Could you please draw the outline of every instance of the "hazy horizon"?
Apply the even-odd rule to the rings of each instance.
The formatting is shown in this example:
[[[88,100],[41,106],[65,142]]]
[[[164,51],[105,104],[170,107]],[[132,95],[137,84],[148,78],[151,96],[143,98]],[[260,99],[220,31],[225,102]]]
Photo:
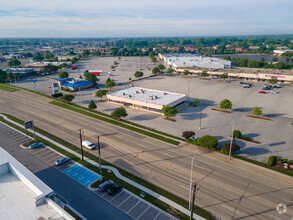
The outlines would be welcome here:
[[[165,37],[202,37],[264,35],[280,35],[293,34],[293,26],[291,22],[293,18],[291,11],[293,7],[293,1],[287,0],[281,0],[277,2],[274,0],[260,0],[256,1],[248,0],[237,0],[239,1],[225,0],[220,1],[214,0],[202,1],[194,0],[172,1],[163,0],[159,1],[126,0],[121,2],[117,0],[100,1],[86,0],[64,0],[60,1],[54,0],[49,1],[25,0],[21,1],[17,0],[9,0],[1,3],[0,15],[0,38],[116,38]]]

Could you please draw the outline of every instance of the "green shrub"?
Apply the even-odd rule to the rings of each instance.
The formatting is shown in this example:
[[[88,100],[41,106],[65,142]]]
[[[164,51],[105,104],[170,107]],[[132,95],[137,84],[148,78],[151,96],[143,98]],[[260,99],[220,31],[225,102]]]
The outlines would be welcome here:
[[[195,132],[191,131],[185,131],[182,133],[182,137],[186,138],[184,139],[188,139],[191,138],[194,134],[195,136]]]
[[[287,162],[289,165],[293,163],[291,162],[293,161],[289,160]]]
[[[207,147],[211,149],[216,150],[218,145],[218,139],[214,137],[209,135],[204,135],[206,136],[203,136],[197,139],[198,146],[199,145],[205,147]]]
[[[225,149],[223,147],[221,150],[222,153],[228,155],[229,153],[230,152]]]
[[[63,96],[63,93],[57,93],[50,95],[54,98],[57,98]]]
[[[242,137],[242,134],[240,130],[234,130],[233,133],[233,137],[238,139]]]
[[[240,151],[240,147],[236,144],[232,143],[231,150],[231,154],[233,155],[236,151]],[[223,149],[225,149],[229,154],[230,148],[230,143],[225,143],[223,147]]]
[[[287,163],[288,161],[288,159],[284,158],[282,161],[282,163]]]
[[[191,141],[193,142],[192,143],[196,145],[199,145],[198,140],[199,139],[195,139]]]
[[[274,156],[270,156],[268,159],[267,164],[268,166],[272,166],[275,165],[276,161],[276,158],[278,157]]]

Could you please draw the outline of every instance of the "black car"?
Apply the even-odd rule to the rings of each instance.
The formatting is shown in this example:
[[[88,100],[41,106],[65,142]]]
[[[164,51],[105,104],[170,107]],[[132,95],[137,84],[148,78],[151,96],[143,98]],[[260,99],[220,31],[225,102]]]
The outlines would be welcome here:
[[[120,184],[116,184],[116,183],[112,185],[107,191],[107,192],[109,195],[113,195],[118,192],[122,189],[122,185]]]
[[[240,84],[245,84],[245,82],[240,81]]]

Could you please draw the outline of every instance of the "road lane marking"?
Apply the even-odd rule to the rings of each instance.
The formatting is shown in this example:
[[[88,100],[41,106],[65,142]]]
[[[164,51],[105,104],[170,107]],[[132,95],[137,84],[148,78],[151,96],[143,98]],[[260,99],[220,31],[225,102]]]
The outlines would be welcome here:
[[[235,210],[235,209],[232,208],[232,207],[222,204],[222,206],[234,212]],[[236,209],[236,213],[239,214],[239,211],[238,212]]]

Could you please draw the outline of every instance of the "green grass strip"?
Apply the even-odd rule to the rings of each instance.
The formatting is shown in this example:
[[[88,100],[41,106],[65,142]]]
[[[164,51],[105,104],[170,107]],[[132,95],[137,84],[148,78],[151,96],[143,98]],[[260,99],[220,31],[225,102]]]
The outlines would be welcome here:
[[[132,180],[137,183],[163,196],[188,209],[189,205],[187,201],[159,187],[130,173],[102,159],[101,161],[102,165],[106,165],[111,166],[115,168],[125,177]],[[37,127],[35,127],[35,131],[59,143],[80,154],[82,150],[74,145],[60,138]],[[108,178],[113,180],[118,183],[120,183],[127,189],[140,197],[141,190],[122,180],[117,177],[113,173],[106,172],[108,171],[104,169],[102,170],[104,179]],[[82,162],[80,158],[53,144],[37,136],[37,141],[41,142],[64,155],[68,156],[73,160],[79,163]],[[147,194],[144,199],[165,211],[170,212],[171,207],[167,204],[152,196]],[[207,219],[214,219],[214,217],[207,211],[199,207],[195,206],[194,213],[195,213]],[[88,152],[84,151],[84,156],[98,163],[99,162],[98,157]],[[25,130],[11,123],[0,117],[0,121],[1,121],[18,130],[25,133]],[[24,124],[24,121],[7,114],[2,113],[10,119],[20,124]],[[98,172],[97,168],[94,168],[93,164],[86,163],[84,160],[83,164],[93,171]],[[177,210],[179,214],[178,218],[186,220],[190,218],[183,213],[182,213]],[[33,134],[28,132],[29,136],[33,137]]]
[[[54,101],[49,102],[49,103],[69,110],[74,111],[81,114],[86,115],[90,117],[95,118],[99,120],[104,121],[108,123],[128,129],[136,132],[165,142],[176,145],[179,145],[180,142],[155,134],[129,125],[121,123],[121,122],[111,119],[99,116],[99,115],[86,111],[72,107],[72,106],[60,102]]]
[[[3,85],[5,84],[0,84],[0,90],[5,90],[3,91],[12,92],[19,91],[19,89],[15,87],[9,86]]]

